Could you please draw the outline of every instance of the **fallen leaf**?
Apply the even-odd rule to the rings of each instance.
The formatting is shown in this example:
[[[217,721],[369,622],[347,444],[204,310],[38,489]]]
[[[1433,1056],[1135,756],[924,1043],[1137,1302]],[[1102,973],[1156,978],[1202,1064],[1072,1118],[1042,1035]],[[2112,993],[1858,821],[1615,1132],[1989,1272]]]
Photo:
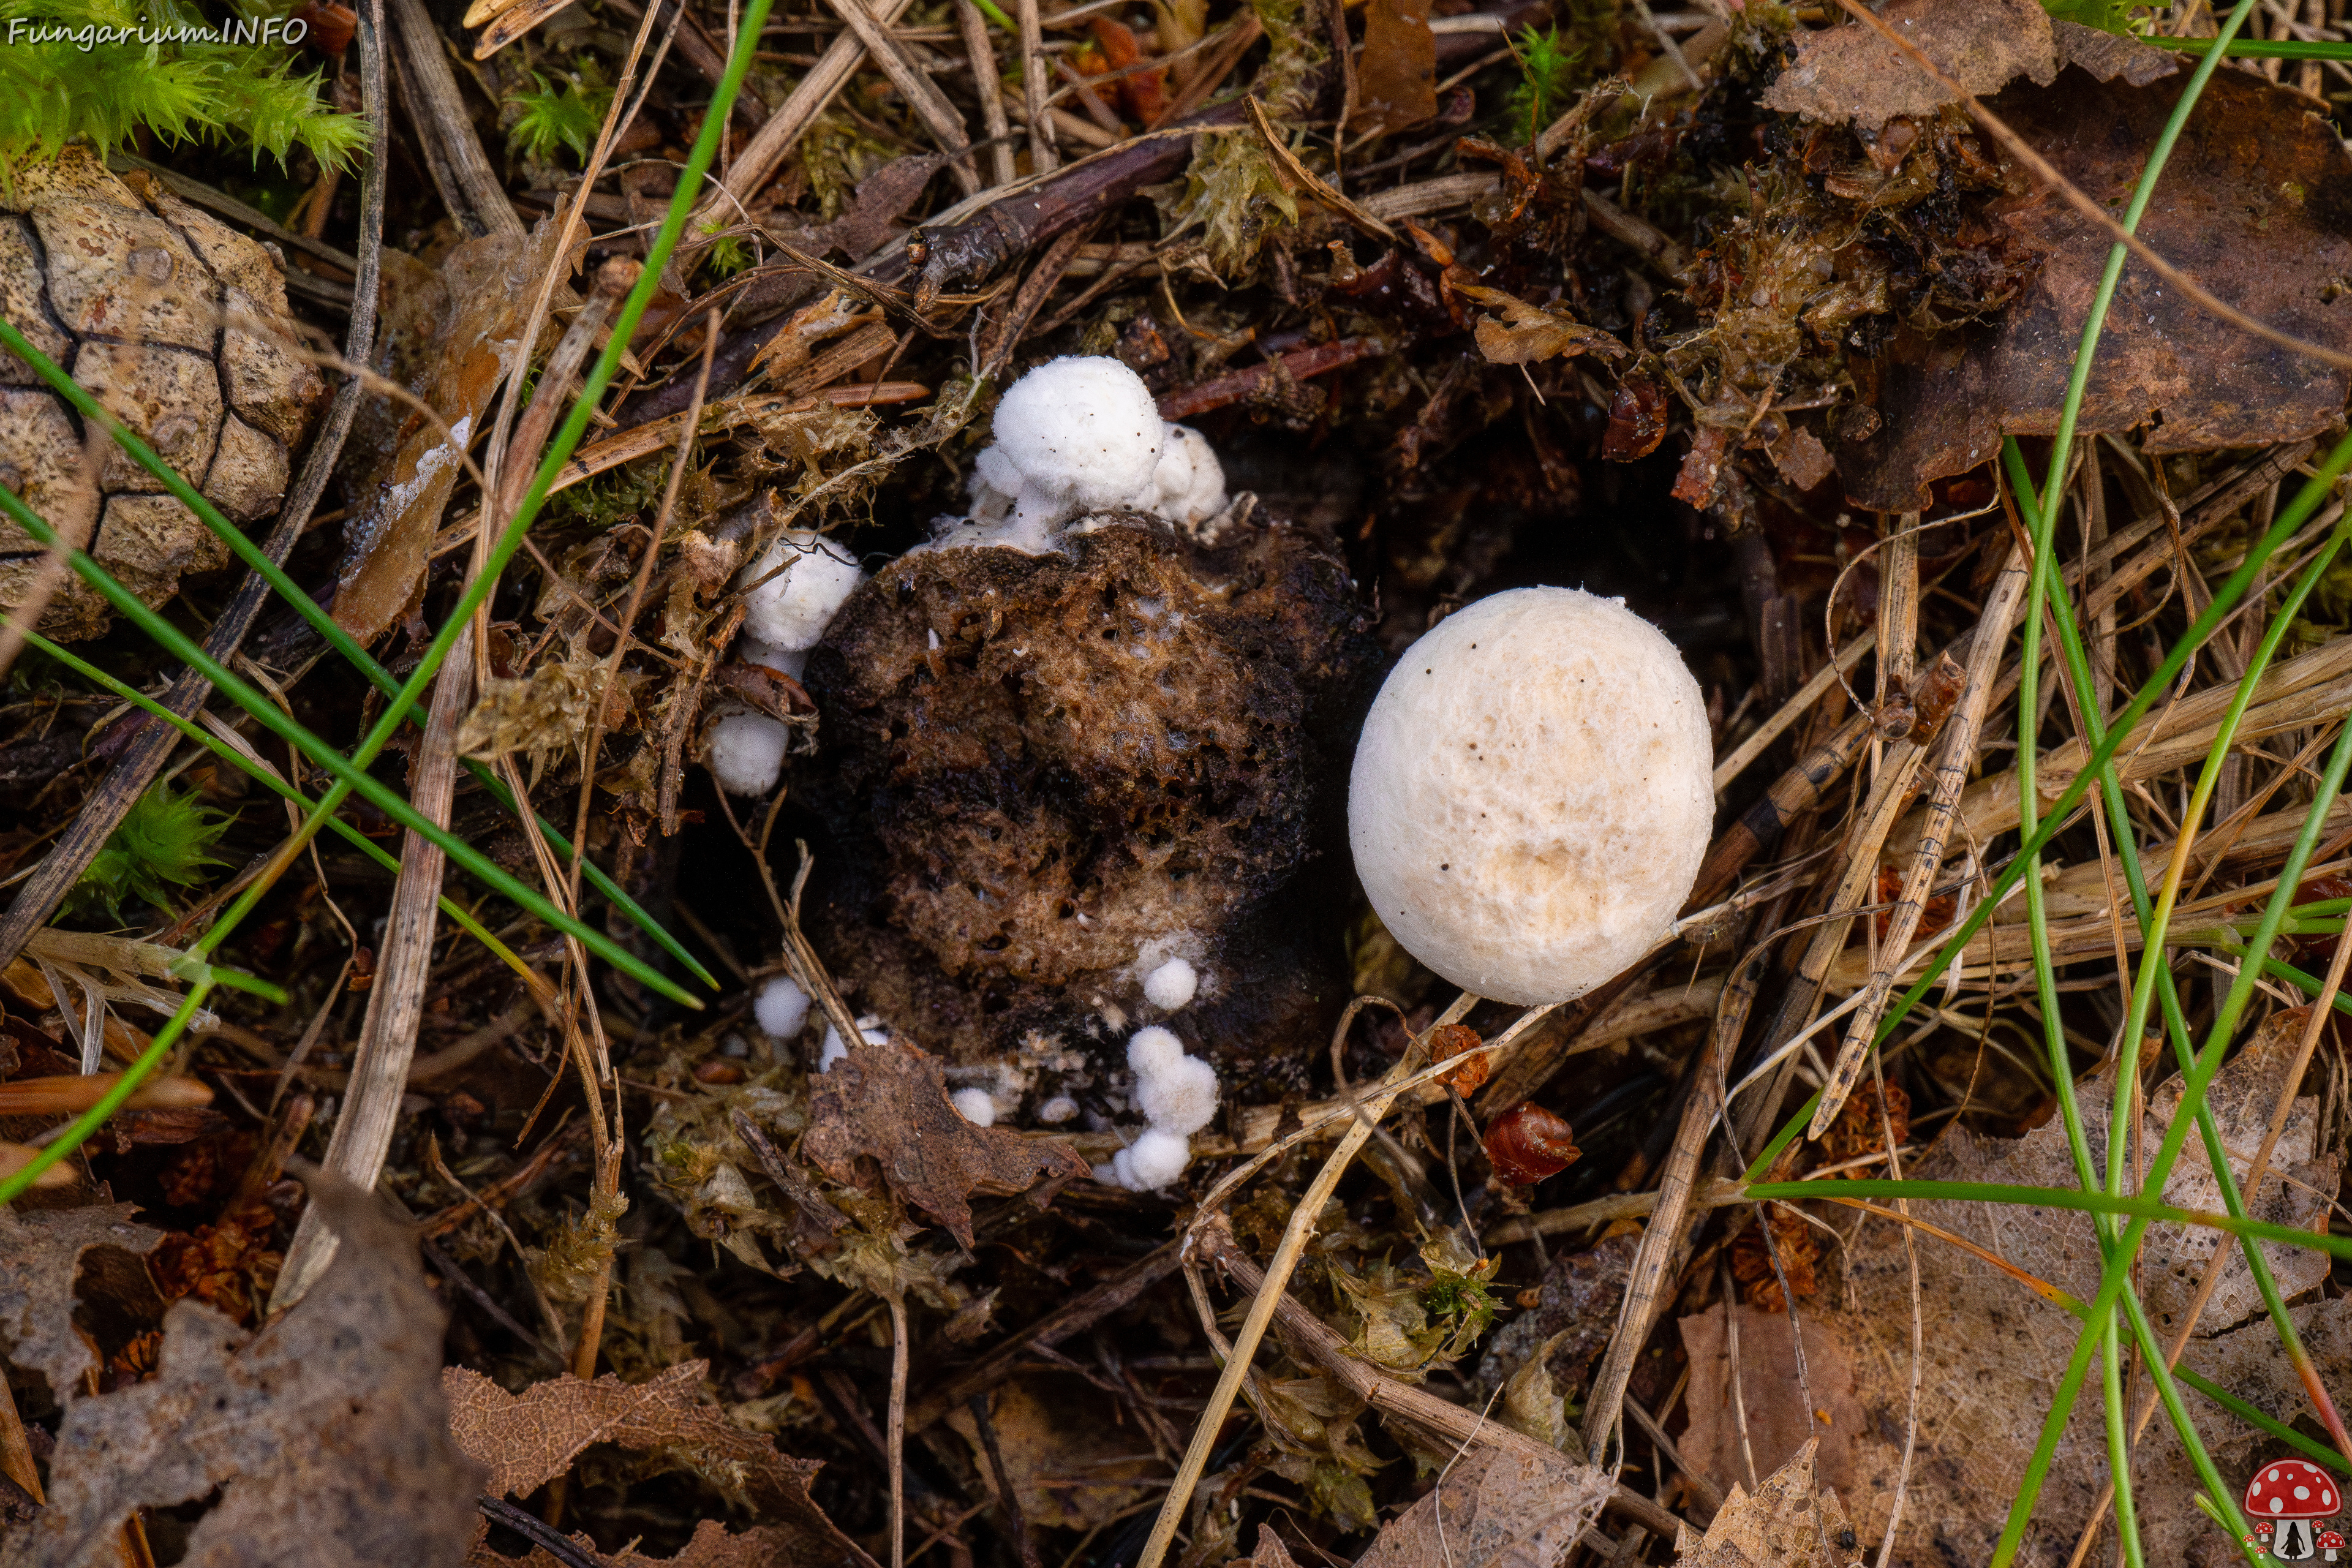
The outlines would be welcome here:
[[[628,1384],[610,1373],[590,1384],[567,1374],[511,1394],[469,1368],[451,1367],[441,1374],[449,1406],[449,1428],[458,1447],[491,1472],[481,1490],[492,1496],[524,1496],[566,1472],[578,1454],[597,1442],[660,1452],[728,1492],[743,1495],[759,1514],[790,1531],[794,1563],[874,1566],[871,1559],[835,1526],[807,1493],[822,1464],[781,1454],[770,1438],[736,1426],[723,1411],[699,1398],[709,1363],[698,1360],[677,1363],[642,1384]]]
[[[1930,338],[1898,331],[1872,360],[1877,395],[1839,419],[1834,452],[1850,505],[1900,512],[1924,505],[1929,483],[1990,460],[2004,436],[2053,434],[2082,329],[2110,250],[2109,237],[2053,195],[2031,188],[1992,213],[2021,247],[2047,258],[2022,293],[1992,322]],[[2294,336],[2339,349],[2352,348],[2352,314],[2333,302],[2336,279],[2352,274],[2352,239],[2336,215],[2352,207],[2352,157],[2302,96],[2242,70],[2215,74],[2189,119],[2138,233],[2158,253],[2247,313]],[[2275,348],[2213,318],[2139,265],[2129,265],[2118,287],[2082,407],[2080,432],[2120,432],[2152,424],[2145,447],[2151,454],[2278,444],[2323,433],[2337,421],[2348,390],[2346,374]],[[2046,90],[2020,81],[1989,105],[2079,188],[2111,207],[2126,200],[2180,89],[2171,81],[2135,87],[2129,72],[2101,82],[2077,66]]]
[[[0,1549],[6,1568],[55,1568],[119,1562],[118,1527],[135,1509],[170,1507],[219,1492],[219,1500],[190,1531],[182,1562],[193,1568],[338,1568],[353,1563],[435,1564],[459,1561],[470,1534],[478,1473],[450,1441],[438,1378],[445,1313],[423,1280],[414,1240],[365,1193],[314,1178],[311,1198],[344,1241],[329,1269],[301,1303],[261,1334],[248,1336],[213,1309],[184,1300],[168,1312],[158,1367],[148,1382],[68,1405],[51,1467],[48,1508]]]
[[[1433,1564],[1451,1564],[1453,1568],[1553,1568],[1592,1521],[1614,1488],[1610,1474],[1560,1457],[1491,1449],[1467,1456],[1447,1471],[1435,1489],[1382,1528],[1370,1549],[1357,1560],[1358,1568],[1428,1568]]]
[[[812,1081],[811,1123],[801,1148],[803,1156],[838,1182],[860,1186],[860,1161],[874,1160],[895,1195],[940,1222],[966,1250],[973,1246],[968,1194],[976,1190],[996,1194],[1021,1193],[1041,1180],[1083,1176],[1089,1169],[1076,1155],[1056,1144],[1024,1138],[1013,1129],[975,1127],[949,1102],[939,1059],[895,1040],[850,1047],[846,1056]]]
[[[1024,1517],[1031,1528],[1089,1530],[1108,1523],[1141,1498],[1152,1477],[1165,1469],[1160,1461],[1130,1442],[1132,1427],[1122,1429],[1118,1406],[1082,1379],[1062,1373],[1014,1377],[991,1394],[989,1411],[999,1450]],[[992,1497],[997,1493],[995,1475],[969,1410],[951,1411],[947,1422],[971,1446],[971,1464]]]
[[[1454,291],[1502,313],[1502,319],[1482,318],[1475,325],[1474,337],[1482,353],[1492,363],[1517,364],[1593,352],[1607,357],[1624,357],[1632,352],[1609,333],[1577,321],[1565,303],[1537,307],[1499,289],[1456,282]]]
[[[794,1531],[773,1526],[757,1526],[736,1535],[717,1520],[699,1520],[693,1535],[674,1558],[653,1557],[629,1548],[610,1556],[596,1550],[590,1537],[574,1531],[568,1539],[585,1558],[608,1568],[771,1568],[801,1561],[793,1554],[800,1542]],[[509,1558],[488,1545],[488,1521],[482,1521],[467,1558],[467,1568],[572,1568],[543,1547],[535,1545],[525,1558]]]
[[[374,458],[349,489],[356,500],[331,609],[338,624],[362,644],[371,643],[402,613],[420,583],[443,509],[464,470],[463,454],[516,352],[518,332],[552,255],[559,226],[547,219],[527,238],[494,234],[464,242],[453,249],[436,278],[415,267],[392,269],[403,285],[386,294],[403,301],[400,330],[387,331],[378,360],[445,421],[450,436],[406,404],[394,404],[373,421],[374,440],[361,443],[357,454]]]
[[[1858,1560],[1859,1540],[1833,1489],[1816,1485],[1814,1471],[1815,1443],[1809,1441],[1796,1455],[1762,1482],[1753,1496],[1735,1483],[1702,1539],[1684,1525],[1676,1543],[1676,1562],[1680,1568],[1841,1568]]]
[[[1435,37],[1429,26],[1431,0],[1369,0],[1365,9],[1364,41],[1357,64],[1357,110],[1349,127],[1351,133],[1391,132],[1426,121],[1435,116]]]
[[[1817,1460],[1824,1483],[1852,1490],[1850,1435],[1863,1418],[1853,1356],[1811,1303],[1801,1300],[1799,1317],[1804,1331],[1804,1389],[1810,1392],[1812,1420],[1800,1385],[1790,1319],[1785,1311],[1736,1305],[1738,1400],[1733,1390],[1734,1362],[1724,1302],[1677,1323],[1690,1368],[1689,1425],[1681,1443],[1683,1453],[1726,1493],[1748,1475],[1741,1449],[1741,1412],[1756,1472],[1766,1473],[1818,1436],[1829,1438]],[[1907,1299],[1903,1326],[1907,1346]],[[1894,1244],[1900,1267],[1900,1239]]]
[[[164,1233],[131,1223],[137,1205],[122,1204],[22,1212],[0,1205],[0,1348],[9,1362],[42,1373],[60,1405],[79,1394],[82,1376],[95,1362],[73,1324],[77,1283],[85,1252],[103,1247],[142,1257],[163,1241]]]
[[[1296,1568],[1295,1560],[1270,1525],[1260,1523],[1256,1548],[1249,1557],[1228,1560],[1227,1568]]]
[[[2078,1332],[2078,1320],[1994,1267],[1923,1233],[1916,1237],[1926,1363],[1905,1514],[1890,1568],[1933,1568],[1989,1559],[2005,1511],[1985,1501],[2012,1496]],[[1854,1414],[1834,1407],[1816,1456],[1822,1478],[1853,1503],[1864,1540],[1881,1536],[1904,1449],[1911,1363],[1912,1294],[1902,1241],[1889,1223],[1873,1219],[1845,1252],[1845,1278],[1801,1308],[1814,1393],[1822,1393],[1825,1359],[1872,1370],[1853,1386]],[[2233,1258],[2183,1363],[2281,1421],[2316,1430],[2307,1399],[2238,1257]],[[1913,1202],[1915,1213],[2082,1299],[2096,1290],[2098,1252],[2087,1215],[1981,1203]],[[2160,1414],[2137,1448],[2135,1499],[2148,1562],[2220,1562],[2237,1553],[2192,1503],[2200,1485]],[[2095,1381],[2076,1403],[2018,1562],[2064,1564],[2107,1470]],[[2076,1185],[2063,1129],[2055,1119],[2018,1140],[1986,1139],[1951,1129],[1905,1171],[1912,1179]],[[1758,1468],[1780,1463],[1801,1446],[1801,1407],[1787,1357],[1787,1321],[1742,1318],[1742,1388]],[[2339,1181],[2336,1155],[2313,1156],[2317,1100],[2299,1098],[2252,1214],[2272,1222],[2318,1229]],[[2239,1053],[2208,1091],[2221,1133],[2241,1176],[2267,1123],[2292,1026],[2273,1025]],[[2160,1225],[2149,1230],[2138,1277],[2151,1319],[2168,1342],[2214,1244],[2212,1232]],[[2342,1388],[2352,1375],[2352,1301],[2336,1299],[2290,1311],[2328,1387]],[[2223,1475],[2240,1485],[2276,1444],[2191,1392],[2187,1405]],[[2199,1138],[2191,1135],[2164,1199],[2168,1203],[2219,1208]],[[2326,1254],[2264,1247],[2289,1299],[2327,1277]],[[2077,1087],[2095,1157],[2104,1149],[2112,1080],[2094,1076]],[[1728,1425],[1728,1394],[1694,1366],[1687,1405],[1694,1417]],[[2145,1141],[2153,1149],[2178,1099],[2177,1082],[2152,1091]],[[1707,1468],[1721,1484],[1735,1479],[1717,1439]],[[1766,1364],[1759,1352],[1778,1345],[1779,1364]]]
[[[1791,34],[1795,60],[1763,93],[1761,101],[1773,110],[1873,132],[1895,116],[1926,117],[1957,98],[1874,28],[1852,21],[1845,25]],[[2045,87],[2054,80],[2059,66],[2050,18],[2037,0],[1895,0],[1882,12],[1882,18],[1975,96],[1995,93],[2021,74]]]

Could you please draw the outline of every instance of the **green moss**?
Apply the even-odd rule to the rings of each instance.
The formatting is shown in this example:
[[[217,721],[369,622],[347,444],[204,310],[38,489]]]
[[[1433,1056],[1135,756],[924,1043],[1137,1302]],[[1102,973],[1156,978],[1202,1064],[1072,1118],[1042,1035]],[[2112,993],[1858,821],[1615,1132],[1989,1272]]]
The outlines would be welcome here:
[[[124,146],[143,130],[167,144],[206,140],[250,148],[257,162],[265,152],[282,164],[298,145],[325,165],[346,170],[367,140],[363,120],[331,110],[319,97],[320,74],[296,71],[305,58],[273,30],[264,42],[264,26],[284,27],[277,12],[241,3],[225,22],[215,22],[184,0],[0,0],[0,171],[30,158],[52,158],[71,141],[89,141],[102,153]],[[162,41],[184,28],[203,37]]]
[[[81,918],[102,916],[119,922],[125,901],[143,902],[169,911],[173,890],[203,882],[205,868],[226,864],[208,853],[234,818],[204,806],[194,791],[177,791],[159,782],[136,801],[63,903],[62,913]]]
[[[506,103],[518,112],[507,133],[509,149],[543,163],[551,160],[559,148],[569,148],[577,159],[584,161],[595,142],[614,94],[593,57],[583,57],[578,70],[553,88],[545,77],[533,72],[541,91],[510,96]]]

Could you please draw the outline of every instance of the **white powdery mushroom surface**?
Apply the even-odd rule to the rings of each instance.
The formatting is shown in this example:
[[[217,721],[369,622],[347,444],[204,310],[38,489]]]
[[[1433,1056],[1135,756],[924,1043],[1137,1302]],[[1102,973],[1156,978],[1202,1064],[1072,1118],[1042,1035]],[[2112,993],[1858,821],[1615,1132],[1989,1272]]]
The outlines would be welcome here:
[[[803,988],[789,976],[774,976],[764,983],[753,1000],[754,1019],[763,1033],[776,1039],[788,1040],[799,1035],[810,1010],[811,999]]]
[[[1179,1178],[1189,1160],[1189,1137],[1213,1118],[1219,1090],[1215,1072],[1208,1061],[1185,1055],[1181,1041],[1171,1030],[1154,1026],[1138,1031],[1129,1042],[1129,1064],[1135,1076],[1135,1102],[1150,1124],[1133,1143],[1117,1152],[1111,1162],[1094,1167],[1095,1178],[1136,1191],[1149,1191],[1166,1186]]]
[[[1449,981],[1496,1001],[1531,1005],[1571,999],[1616,975],[1665,937],[1695,879],[1713,824],[1712,744],[1702,693],[1671,641],[1617,600],[1549,586],[1497,594],[1451,615],[1408,649],[1384,684],[1363,726],[1349,783],[1349,838],[1359,876],[1381,920],[1409,952]]]
[[[1207,440],[1196,431],[1160,419],[1147,386],[1126,364],[1106,357],[1066,356],[1039,366],[1017,381],[1000,403],[993,420],[997,440],[978,453],[969,486],[972,507],[968,517],[940,519],[937,537],[923,549],[995,545],[1039,554],[1056,548],[1065,525],[1086,513],[1121,506],[1155,513],[1178,527],[1191,531],[1225,509],[1223,471]]]
[[[838,545],[812,531],[788,531],[742,571],[740,580],[747,587],[743,629],[747,637],[778,650],[804,651],[814,647],[844,602],[866,578],[854,557]]]
[[[790,727],[765,715],[739,707],[716,718],[708,732],[706,762],[713,776],[723,789],[737,795],[765,795],[779,781],[790,735]]]
[[[737,658],[799,679],[805,666],[807,651],[817,644],[835,613],[866,576],[848,552],[812,531],[789,531],[742,572],[739,581],[746,585],[744,630],[736,648]],[[708,732],[706,763],[724,790],[738,795],[764,795],[777,784],[788,747],[791,729],[779,721],[732,704],[721,710]]]

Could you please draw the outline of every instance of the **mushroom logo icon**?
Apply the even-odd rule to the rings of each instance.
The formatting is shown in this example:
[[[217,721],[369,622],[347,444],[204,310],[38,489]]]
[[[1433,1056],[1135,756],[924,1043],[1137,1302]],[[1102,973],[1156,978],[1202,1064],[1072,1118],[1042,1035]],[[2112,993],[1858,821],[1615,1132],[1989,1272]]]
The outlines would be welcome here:
[[[2316,1466],[2303,1460],[2277,1460],[2263,1468],[2249,1484],[2243,1504],[2249,1516],[2275,1524],[2271,1553],[2283,1562],[2308,1561],[2317,1556],[2321,1543],[2312,1522],[2333,1516],[2342,1504],[2335,1479]],[[2330,1555],[2341,1549],[2342,1538],[2333,1531],[2327,1532]]]

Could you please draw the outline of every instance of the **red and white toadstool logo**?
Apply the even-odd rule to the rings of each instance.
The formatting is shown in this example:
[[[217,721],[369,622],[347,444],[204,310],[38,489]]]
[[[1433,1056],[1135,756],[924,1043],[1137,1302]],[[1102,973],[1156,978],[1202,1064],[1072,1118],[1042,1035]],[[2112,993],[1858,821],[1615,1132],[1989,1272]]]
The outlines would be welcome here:
[[[2244,1499],[2245,1512],[2252,1519],[2273,1524],[2275,1531],[2269,1549],[2281,1561],[2304,1561],[2316,1557],[2321,1543],[2312,1522],[2335,1515],[2343,1504],[2337,1481],[2316,1465],[2298,1459],[2283,1459],[2264,1466],[2249,1484]],[[2326,1534],[2327,1557],[2332,1561],[2344,1544],[2342,1536],[2331,1530]]]

